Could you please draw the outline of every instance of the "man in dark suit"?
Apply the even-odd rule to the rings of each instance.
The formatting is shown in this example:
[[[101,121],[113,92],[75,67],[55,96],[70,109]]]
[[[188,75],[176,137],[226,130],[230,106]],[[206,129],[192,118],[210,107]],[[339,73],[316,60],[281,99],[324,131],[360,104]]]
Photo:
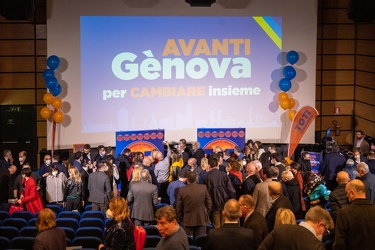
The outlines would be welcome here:
[[[10,150],[7,150],[3,151],[3,157],[4,158],[0,159],[0,168],[4,169],[8,169],[11,164],[13,161],[12,155]]]
[[[306,213],[305,220],[298,225],[284,224],[279,226],[268,235],[261,244],[258,249],[259,250],[281,249],[296,250],[304,249],[305,250],[325,250],[325,246],[323,244],[321,240],[323,236],[327,231],[328,229],[332,229],[334,226],[332,219],[328,211],[318,206],[313,207]]]
[[[204,178],[203,183],[206,185],[212,201],[212,217],[211,221],[215,228],[221,227],[224,223],[224,217],[222,213],[223,207],[224,209],[225,202],[231,198],[235,198],[236,194],[235,190],[227,174],[223,172],[218,169],[219,167],[217,159],[214,157],[210,157],[210,159],[208,160],[211,170],[208,175]]]
[[[253,195],[253,194],[256,184],[260,183],[261,181],[257,175],[256,174],[256,166],[254,162],[249,162],[246,166],[245,172],[246,174],[245,180],[242,182],[241,186],[241,190],[242,194],[246,194]]]
[[[89,144],[85,144],[83,148],[83,152],[82,157],[83,155],[83,161],[85,162],[89,162],[87,163],[93,164],[94,160],[94,158],[91,154],[91,145]]]
[[[13,193],[12,195],[13,187],[11,181],[11,175],[15,174],[17,169],[15,165],[11,165],[8,169],[4,169],[0,168],[0,204],[4,203],[8,203],[9,196],[13,198]]]
[[[203,157],[204,159],[205,154],[204,150],[201,148],[200,147],[200,143],[197,141],[193,141],[192,144],[192,148],[191,153],[192,157],[196,159],[198,167],[199,166],[201,166],[201,161]]]
[[[375,174],[375,152],[373,151],[369,151],[369,153],[367,157],[367,161],[368,159],[367,163],[369,167],[369,171],[373,174]]]
[[[74,160],[72,165],[77,168],[80,173],[82,170],[82,164],[83,156],[81,151],[77,151],[79,152],[76,152],[74,156]]]
[[[84,204],[87,204],[88,199],[89,195],[88,185],[89,173],[89,168],[90,164],[91,163],[87,162],[82,166],[82,169],[80,173],[84,191],[84,195],[83,200],[84,200]]]
[[[356,166],[359,179],[363,182],[366,188],[366,198],[371,200],[372,203],[375,204],[375,175],[370,173],[368,165],[364,162],[361,162]]]
[[[363,182],[359,180],[351,180],[346,186],[346,194],[351,204],[348,206],[341,209],[338,214],[337,217],[335,232],[335,239],[333,247],[335,249],[374,249],[375,229],[375,207],[370,200],[366,198],[366,188]]]
[[[128,148],[125,148],[122,153],[118,156],[116,163],[118,163],[115,165],[119,166],[120,173],[121,189],[120,196],[126,199],[127,197],[128,191],[129,181],[127,177],[127,170],[130,168],[131,164],[131,160],[129,156],[131,152],[132,151]]]
[[[240,205],[235,199],[229,199],[225,204],[223,214],[225,218],[225,224],[220,228],[210,230],[208,235],[207,248],[209,250],[225,250],[229,249],[234,250],[245,250],[256,249],[255,244],[254,234],[253,230],[245,228],[240,227],[238,221],[242,214],[241,212]]]
[[[129,186],[129,190],[127,198],[127,202],[130,204],[133,203],[132,207],[131,218],[134,219],[134,223],[136,226],[141,225],[141,226],[145,225],[149,225],[153,223],[154,219],[154,205],[158,204],[158,191],[157,186],[151,183],[151,177],[149,172],[146,168],[141,171],[141,181],[137,182],[131,182]]]
[[[246,194],[241,196],[239,200],[239,204],[241,208],[242,213],[242,217],[244,217],[244,222],[242,226],[242,227],[246,228],[251,229],[254,231],[254,236],[256,250],[258,248],[261,243],[268,234],[268,229],[267,222],[261,213],[258,212],[254,210],[255,208],[255,204],[254,200],[250,195]]]
[[[109,176],[104,172],[109,170],[106,161],[100,161],[97,165],[97,171],[90,174],[89,177],[88,184],[89,196],[89,200],[92,204],[92,210],[100,210],[105,213],[108,207],[109,200],[111,196],[111,188],[112,184],[110,182]]]
[[[188,185],[183,187],[179,188],[177,197],[176,206],[177,213],[179,221],[185,231],[187,235],[193,236],[194,238],[199,235],[206,234],[206,226],[209,222],[209,213],[211,210],[212,202],[210,197],[206,186],[202,184],[196,184],[198,176],[196,172],[188,172],[186,173]]]
[[[269,195],[270,195],[272,200],[271,202],[272,204],[265,217],[265,218],[267,222],[269,232],[271,232],[274,228],[276,213],[279,208],[285,208],[289,209],[293,212],[293,207],[290,201],[287,197],[282,194],[283,191],[281,183],[277,181],[272,181],[268,186]]]

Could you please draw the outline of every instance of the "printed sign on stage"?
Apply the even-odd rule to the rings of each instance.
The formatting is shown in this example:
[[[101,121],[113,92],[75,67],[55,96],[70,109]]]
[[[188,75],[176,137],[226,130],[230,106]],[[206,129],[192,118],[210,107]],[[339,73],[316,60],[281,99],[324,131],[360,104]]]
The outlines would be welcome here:
[[[129,148],[133,152],[143,152],[146,156],[150,155],[152,150],[157,149],[164,152],[164,143],[163,145],[164,137],[164,130],[140,130],[138,131],[122,131],[116,132],[116,149],[119,155],[121,154],[125,148]]]
[[[222,150],[229,149],[232,153],[237,145],[243,150],[245,143],[245,128],[205,128],[203,129],[197,129],[197,140],[200,144],[201,148],[205,151],[205,153],[209,155],[213,153],[214,149],[218,146],[222,148]]]

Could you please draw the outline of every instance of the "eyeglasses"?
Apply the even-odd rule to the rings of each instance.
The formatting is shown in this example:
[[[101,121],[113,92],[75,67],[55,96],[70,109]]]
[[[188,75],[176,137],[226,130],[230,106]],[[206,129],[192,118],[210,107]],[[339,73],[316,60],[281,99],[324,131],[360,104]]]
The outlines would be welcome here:
[[[324,235],[329,235],[330,233],[329,229],[328,229],[324,223],[322,223],[322,224],[324,228]]]

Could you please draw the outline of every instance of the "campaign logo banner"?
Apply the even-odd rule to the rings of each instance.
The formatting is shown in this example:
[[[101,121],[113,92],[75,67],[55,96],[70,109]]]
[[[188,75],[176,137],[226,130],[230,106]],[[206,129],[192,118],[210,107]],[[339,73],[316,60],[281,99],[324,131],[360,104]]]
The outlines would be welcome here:
[[[201,148],[205,151],[206,154],[212,154],[217,146],[221,147],[222,151],[227,149],[233,152],[235,147],[237,146],[243,149],[245,145],[245,128],[229,128],[231,129],[225,128],[204,128],[200,129],[197,129],[197,140],[200,144]]]
[[[164,137],[164,130],[140,130],[138,131],[122,131],[116,132],[116,148],[117,152],[122,153],[125,148],[129,148],[133,152],[142,152],[146,156],[150,154],[154,149],[157,149],[164,153],[164,143],[163,145]]]

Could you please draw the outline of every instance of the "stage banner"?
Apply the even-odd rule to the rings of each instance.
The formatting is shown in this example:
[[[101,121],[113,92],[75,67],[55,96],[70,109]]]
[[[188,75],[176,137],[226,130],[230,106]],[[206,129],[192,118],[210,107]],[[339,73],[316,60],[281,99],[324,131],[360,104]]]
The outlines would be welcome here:
[[[164,143],[163,145],[164,137],[164,130],[141,130],[137,131],[122,131],[116,132],[116,153],[121,154],[125,148],[129,148],[133,152],[143,152],[145,156],[149,156],[152,150],[157,149],[164,153]]]
[[[322,153],[320,152],[307,152],[310,154],[310,158],[311,168],[314,173],[319,173],[319,169],[322,161]]]
[[[205,152],[208,155],[212,154],[214,150],[219,145],[223,150],[228,149],[233,152],[235,147],[238,146],[243,149],[245,145],[245,128],[232,128],[228,129],[218,128],[203,128],[201,129],[197,129],[197,140],[200,144],[201,147]]]
[[[292,122],[290,133],[290,138],[288,150],[288,156],[290,159],[303,136],[311,124],[319,113],[316,109],[310,106],[305,106],[300,109],[295,116]]]

